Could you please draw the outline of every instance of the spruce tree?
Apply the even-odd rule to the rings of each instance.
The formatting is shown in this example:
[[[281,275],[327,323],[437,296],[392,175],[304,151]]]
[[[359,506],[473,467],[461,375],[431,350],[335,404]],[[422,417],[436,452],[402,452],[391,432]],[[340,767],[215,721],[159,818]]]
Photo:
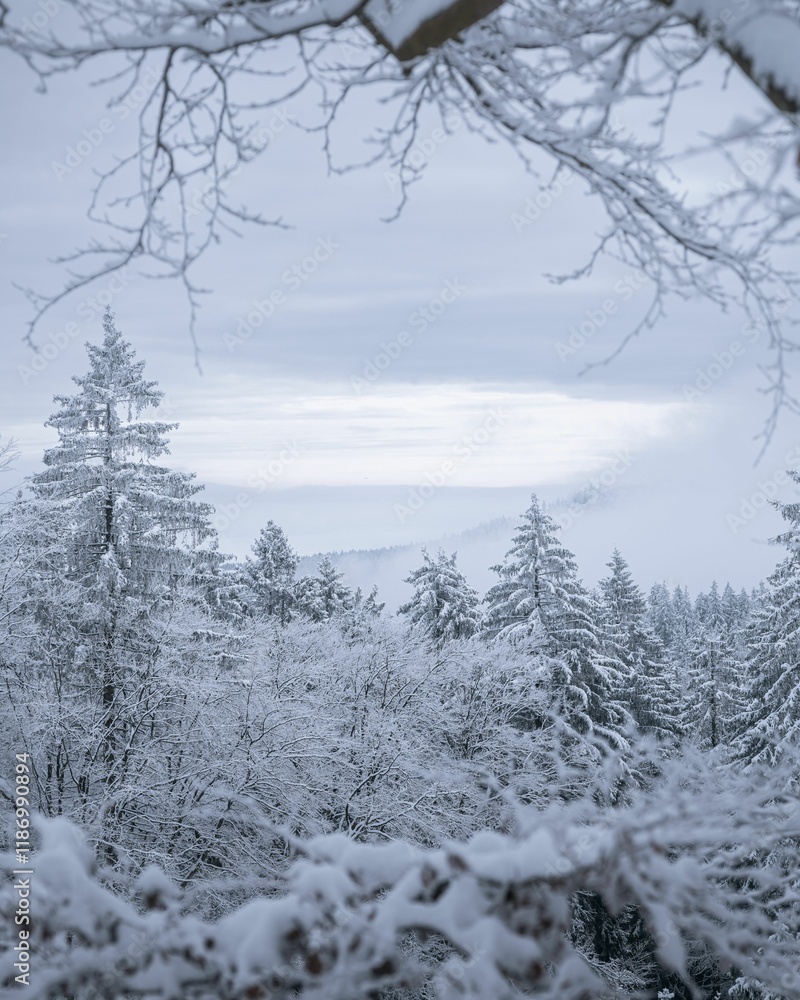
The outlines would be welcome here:
[[[344,574],[337,570],[330,556],[324,556],[318,567],[317,578],[320,605],[323,620],[328,620],[348,610],[352,604],[352,593],[350,589],[344,582]]]
[[[157,406],[164,394],[143,377],[144,364],[118,331],[108,310],[103,318],[104,339],[99,346],[87,345],[89,369],[85,375],[72,377],[79,391],[54,397],[59,409],[45,424],[58,432],[58,442],[44,453],[45,469],[30,478],[34,502],[61,523],[61,542],[56,572],[80,588],[79,628],[84,638],[79,664],[97,678],[102,694],[103,755],[106,781],[112,780],[117,755],[130,725],[123,710],[127,680],[151,665],[154,646],[148,642],[148,627],[155,614],[170,604],[182,583],[192,581],[193,547],[214,535],[209,520],[213,508],[193,498],[203,488],[193,482],[194,476],[168,469],[155,461],[169,453],[167,433],[178,425],[143,419],[144,412]]]
[[[434,560],[423,547],[423,565],[412,572],[405,580],[416,588],[413,597],[399,609],[399,614],[407,615],[412,624],[420,629],[426,640],[435,648],[441,648],[447,641],[469,637],[478,630],[480,623],[479,601],[477,593],[469,585],[456,564],[456,552],[447,557],[442,549]]]
[[[737,659],[737,644],[731,599],[736,597],[728,586],[727,610],[715,581],[708,594],[699,594],[696,602],[694,630],[689,640],[686,683],[683,695],[682,719],[685,732],[704,746],[710,748],[728,744],[732,736],[733,719],[736,714],[740,668]]]
[[[800,503],[778,503],[778,508],[790,527],[775,540],[788,548],[788,554],[771,575],[763,592],[757,595],[746,635],[748,647],[742,709],[737,720],[738,739],[737,752],[746,761],[776,764],[784,757],[796,758],[800,749]],[[789,474],[795,483],[800,484],[800,473],[793,471]]]
[[[634,581],[628,565],[618,550],[615,550],[609,563],[610,575],[600,582],[601,603],[608,644],[608,655],[620,659],[622,673],[628,678],[626,704],[634,720],[643,731],[662,737],[674,735],[678,726],[679,692],[674,674],[665,663],[663,645],[647,620],[647,605],[642,593]]]
[[[513,543],[502,564],[493,567],[500,579],[484,598],[488,606],[483,626],[489,636],[521,644],[532,653],[548,663],[549,683],[556,710],[577,730],[585,734],[594,732],[617,745],[627,744],[623,732],[631,720],[619,701],[623,678],[618,666],[603,650],[600,636],[599,609],[579,580],[574,555],[560,543],[555,522],[544,512],[535,494],[513,537]]]
[[[254,595],[257,608],[268,615],[276,615],[283,624],[290,620],[295,600],[295,574],[300,560],[290,545],[282,529],[270,520],[260,533],[252,548],[254,558],[247,558],[246,568],[250,587]]]
[[[354,595],[344,582],[344,575],[337,570],[330,556],[325,555],[320,561],[316,577],[301,577],[295,586],[295,599],[300,610],[314,621],[327,621],[340,616],[352,608]]]
[[[672,623],[672,609],[669,591],[665,583],[661,582],[653,585],[648,596],[646,612],[647,620],[649,625],[664,649],[668,649],[671,645],[673,636]]]
[[[351,604],[341,619],[342,632],[353,641],[364,641],[371,632],[378,624],[386,603],[378,601],[378,589],[375,584],[371,589],[369,594],[365,597],[360,587],[354,592]]]
[[[654,585],[651,590],[648,603],[647,619],[663,647],[663,660],[666,665],[669,684],[678,699],[679,707],[684,704],[691,662],[690,645],[696,630],[696,614],[687,590],[676,585],[671,594],[665,583]]]

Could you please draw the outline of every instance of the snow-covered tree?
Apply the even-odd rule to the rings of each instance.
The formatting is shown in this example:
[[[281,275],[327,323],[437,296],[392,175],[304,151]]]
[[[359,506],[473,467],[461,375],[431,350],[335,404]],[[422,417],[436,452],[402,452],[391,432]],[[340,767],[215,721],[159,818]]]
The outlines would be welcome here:
[[[583,732],[594,732],[615,742],[624,742],[622,732],[630,719],[620,703],[620,689],[623,678],[618,666],[602,649],[598,608],[579,580],[574,555],[560,543],[555,522],[544,512],[535,494],[513,537],[513,543],[502,564],[492,567],[501,579],[487,592],[484,628],[489,636],[524,644],[534,655],[549,659],[549,684],[562,716]]]
[[[646,615],[648,624],[665,649],[671,644],[672,636],[672,613],[669,589],[663,581],[653,585],[647,599]]]
[[[647,619],[663,646],[664,650],[664,661],[672,675],[671,683],[682,701],[685,695],[691,660],[690,649],[692,638],[696,633],[697,625],[694,605],[685,587],[676,586],[671,593],[664,583],[653,586],[648,600]]]
[[[355,639],[365,638],[380,619],[385,608],[385,603],[378,600],[378,586],[374,584],[366,598],[359,586],[353,595],[351,603],[341,620],[341,625],[345,633]]]
[[[353,595],[353,609],[362,612],[368,616],[377,617],[381,615],[385,607],[385,602],[378,602],[378,589],[377,585],[373,585],[365,599],[360,586]]]
[[[405,582],[412,584],[415,588],[412,598],[399,608],[399,614],[406,615],[413,626],[418,627],[426,638],[434,647],[439,648],[449,640],[467,638],[475,633],[480,625],[479,598],[477,592],[468,585],[465,577],[456,564],[456,552],[448,557],[441,548],[434,560],[423,547],[423,565],[412,572]]]
[[[143,412],[158,405],[163,396],[156,383],[143,378],[144,361],[135,361],[135,353],[116,328],[109,310],[103,320],[104,339],[100,346],[87,345],[90,367],[86,375],[72,377],[79,391],[71,396],[55,396],[60,409],[45,423],[58,433],[58,443],[43,454],[46,469],[31,476],[30,486],[35,498],[57,511],[64,528],[64,575],[81,583],[101,605],[118,597],[156,597],[166,594],[190,562],[185,542],[195,546],[214,534],[209,521],[212,507],[193,498],[203,487],[193,482],[194,475],[170,470],[155,462],[169,453],[167,433],[178,425],[142,419]]]
[[[269,615],[276,615],[284,623],[290,619],[295,599],[295,575],[300,559],[290,545],[282,529],[270,519],[251,548],[254,558],[248,558],[246,566],[251,589],[256,597],[259,610]]]
[[[295,598],[299,609],[314,621],[327,621],[344,613],[352,607],[353,599],[352,591],[344,582],[344,574],[337,570],[330,556],[324,556],[319,563],[316,576],[299,578],[295,587]]]
[[[13,438],[0,434],[0,472],[8,471],[12,466],[19,453]]]
[[[734,617],[738,600],[730,587],[726,587],[726,604],[715,581],[708,593],[698,595],[695,612],[695,629],[689,640],[688,659],[683,696],[682,722],[688,736],[711,748],[728,745],[733,733],[733,719],[737,715],[741,678],[741,663],[737,656],[741,654],[737,640],[738,614]]]
[[[788,554],[768,579],[767,591],[755,603],[747,632],[748,648],[742,710],[737,721],[739,754],[750,762],[775,762],[787,755],[795,759],[800,751],[800,503],[778,503],[781,514],[790,526],[775,540],[788,548]],[[793,471],[789,473],[794,482],[800,484],[800,473]]]
[[[144,380],[143,367],[106,313],[102,344],[88,347],[89,371],[75,378],[76,394],[55,397],[59,408],[46,424],[58,433],[58,442],[44,453],[45,468],[29,479],[30,494],[19,502],[36,519],[25,528],[40,556],[25,578],[20,609],[37,623],[27,649],[28,674],[12,692],[17,738],[29,748],[41,777],[42,808],[99,810],[98,784],[117,804],[103,812],[110,829],[126,808],[140,746],[161,741],[160,764],[168,769],[182,752],[171,717],[178,714],[184,681],[202,662],[210,673],[220,661],[218,651],[230,638],[213,625],[213,613],[198,586],[197,544],[214,537],[209,521],[211,507],[194,499],[200,488],[191,475],[171,470],[157,462],[168,453],[167,433],[174,425],[144,419],[144,414],[162,398],[155,382]],[[203,551],[202,566],[219,558],[211,548]],[[139,760],[154,757],[150,749]]]
[[[601,605],[608,644],[608,655],[621,661],[623,675],[627,678],[625,700],[632,717],[643,731],[663,737],[673,735],[678,727],[679,693],[674,672],[665,662],[663,645],[649,624],[646,613],[647,605],[644,596],[634,581],[629,566],[617,549],[608,564],[611,574],[600,582]]]
[[[343,832],[306,838],[284,829],[293,860],[278,890],[266,891],[254,880],[255,897],[213,921],[192,914],[193,887],[180,886],[156,866],[108,881],[95,867],[78,830],[63,820],[35,820],[42,846],[36,853],[35,912],[26,928],[27,953],[39,962],[24,991],[33,1000],[48,1000],[54,996],[173,997],[200,1000],[268,994],[278,1000],[303,996],[353,1000],[403,993],[443,1000],[508,1000],[522,996],[582,1000],[588,997],[642,995],[638,988],[615,990],[601,963],[589,962],[573,941],[574,897],[584,891],[595,893],[611,914],[635,905],[655,945],[655,961],[681,995],[705,996],[705,984],[692,974],[691,953],[702,946],[719,967],[752,977],[775,996],[798,1000],[796,942],[772,934],[776,921],[798,928],[793,880],[797,867],[797,797],[785,792],[786,772],[758,774],[747,780],[736,774],[710,774],[701,758],[675,761],[654,790],[635,794],[627,806],[610,810],[589,788],[580,798],[542,812],[518,807],[510,830],[486,830],[425,848],[401,839],[366,844]],[[19,926],[6,919],[0,928],[0,987],[14,990]],[[789,844],[795,871],[754,867],[752,859],[782,840]],[[17,900],[14,856],[9,852],[0,858],[3,874],[0,907],[13,913]]]

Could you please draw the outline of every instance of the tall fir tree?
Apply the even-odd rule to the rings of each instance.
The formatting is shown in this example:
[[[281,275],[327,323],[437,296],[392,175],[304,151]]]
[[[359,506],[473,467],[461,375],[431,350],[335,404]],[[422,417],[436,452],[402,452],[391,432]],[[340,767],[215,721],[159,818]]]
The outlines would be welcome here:
[[[328,621],[339,617],[352,608],[353,602],[353,593],[344,582],[344,575],[337,570],[330,556],[325,555],[319,562],[316,576],[312,577],[305,576],[299,579],[295,587],[295,596],[299,609],[314,621]]]
[[[407,615],[411,623],[421,631],[429,643],[436,648],[441,648],[447,641],[471,637],[479,629],[481,618],[478,608],[479,600],[477,592],[469,586],[465,577],[456,564],[456,552],[449,557],[440,549],[435,559],[423,548],[423,565],[412,572],[406,581],[414,586],[414,596],[400,608],[398,614]]]
[[[691,659],[690,652],[691,641],[696,631],[696,613],[687,589],[676,586],[670,594],[665,582],[652,587],[648,601],[647,620],[662,643],[664,650],[664,661],[667,666],[670,685],[675,691],[679,706],[683,706],[685,698]]]
[[[786,546],[788,554],[768,579],[766,588],[755,596],[753,611],[746,636],[748,645],[742,709],[737,720],[737,753],[747,761],[774,764],[787,757],[796,760],[800,754],[800,502],[775,504],[790,527],[774,540]],[[800,486],[800,473],[791,470],[789,476]]]
[[[700,594],[696,600],[693,632],[689,639],[686,682],[683,694],[683,725],[687,734],[704,746],[712,749],[729,743],[732,733],[732,721],[736,713],[738,674],[735,635],[729,607],[727,615],[717,583],[713,582],[708,594]],[[730,601],[732,590],[728,588]]]
[[[665,663],[663,644],[648,622],[645,598],[633,579],[629,566],[617,549],[608,564],[611,574],[600,582],[601,603],[608,644],[608,655],[621,661],[622,671],[628,679],[625,702],[634,720],[642,731],[661,737],[671,737],[677,732],[680,694],[674,673]]]
[[[617,664],[602,649],[598,608],[579,580],[574,555],[560,543],[555,522],[544,512],[535,494],[513,537],[513,543],[502,564],[492,567],[501,579],[487,594],[484,627],[489,636],[523,644],[531,653],[549,660],[550,685],[554,705],[565,720],[582,733],[594,733],[617,745],[626,745],[625,731],[631,719],[621,704],[620,693],[623,677]]]
[[[113,780],[115,764],[132,724],[125,716],[127,679],[152,663],[153,645],[147,641],[149,622],[170,603],[182,583],[192,579],[193,547],[214,536],[210,523],[211,506],[194,499],[202,487],[193,482],[194,476],[166,468],[155,461],[169,453],[167,433],[178,425],[143,419],[143,412],[158,405],[164,394],[143,377],[144,364],[116,328],[109,310],[103,318],[104,339],[99,346],[87,345],[89,369],[85,375],[72,377],[79,390],[74,394],[54,397],[60,408],[45,424],[58,433],[58,443],[44,452],[45,469],[30,478],[34,502],[62,525],[58,573],[81,588],[80,631],[83,637],[81,667],[94,673],[102,692],[103,755],[106,781]]]
[[[290,620],[295,602],[295,575],[300,560],[290,545],[282,529],[270,519],[260,533],[252,548],[253,558],[247,558],[246,569],[250,587],[254,595],[256,608],[264,613],[276,616],[284,624]]]
[[[648,623],[664,649],[669,649],[673,637],[672,622],[672,608],[669,590],[664,581],[653,585],[647,599],[646,615]]]
[[[194,546],[213,535],[210,519],[212,507],[193,498],[204,488],[194,482],[194,475],[168,469],[154,462],[169,453],[167,433],[179,425],[140,418],[145,410],[157,407],[163,396],[156,383],[143,378],[144,361],[135,361],[135,353],[116,328],[109,310],[103,320],[104,337],[101,346],[87,345],[90,367],[86,375],[72,377],[79,391],[71,396],[55,396],[60,409],[45,423],[59,434],[57,445],[44,451],[45,470],[30,477],[33,496],[58,512],[64,526],[65,573],[85,586],[103,602],[108,594],[152,595],[167,591],[189,563],[185,541]]]

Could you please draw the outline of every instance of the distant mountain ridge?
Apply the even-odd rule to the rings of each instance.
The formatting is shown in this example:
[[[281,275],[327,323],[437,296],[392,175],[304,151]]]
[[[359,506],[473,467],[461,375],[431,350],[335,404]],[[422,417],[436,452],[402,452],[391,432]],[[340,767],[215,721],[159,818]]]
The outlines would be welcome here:
[[[314,575],[323,556],[329,556],[339,570],[345,574],[348,585],[368,593],[374,585],[378,586],[379,599],[385,602],[387,611],[393,612],[411,596],[411,587],[404,582],[409,573],[421,564],[423,547],[435,554],[441,547],[448,555],[457,552],[459,566],[470,584],[482,595],[497,581],[491,567],[500,563],[510,546],[512,537],[522,511],[515,514],[492,518],[460,532],[446,533],[425,541],[379,548],[319,552],[301,557],[297,575]],[[612,503],[618,490],[609,488],[598,482],[570,494],[542,504],[555,520],[568,526],[591,510],[603,508]]]
[[[330,557],[338,569],[345,574],[348,583],[352,588],[361,587],[367,594],[373,585],[377,585],[380,600],[386,602],[387,610],[392,612],[411,595],[411,588],[404,580],[422,561],[421,551],[423,547],[434,553],[441,547],[449,554],[455,551],[458,555],[458,563],[471,585],[483,594],[494,581],[494,576],[489,567],[500,561],[508,548],[517,521],[516,517],[505,516],[483,522],[462,532],[446,534],[424,542],[380,548],[321,553],[301,557],[297,575],[314,574],[321,559],[326,555]]]

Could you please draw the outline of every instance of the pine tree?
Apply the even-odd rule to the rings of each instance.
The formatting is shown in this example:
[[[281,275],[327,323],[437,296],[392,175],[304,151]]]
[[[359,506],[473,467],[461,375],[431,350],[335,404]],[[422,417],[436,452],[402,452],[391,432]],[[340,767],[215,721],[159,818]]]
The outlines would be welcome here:
[[[647,620],[663,646],[663,661],[667,666],[668,682],[678,699],[679,706],[684,703],[691,661],[690,648],[692,637],[696,631],[696,614],[687,590],[676,586],[671,595],[664,583],[653,586],[648,603]]]
[[[732,616],[731,598],[736,598],[730,587],[726,588],[728,607],[727,612],[715,581],[708,594],[698,594],[695,609],[695,627],[689,641],[689,657],[683,701],[682,719],[685,731],[702,745],[711,748],[728,744],[732,734],[732,721],[736,713],[739,671],[736,655],[735,623]]]
[[[600,582],[601,602],[609,646],[608,655],[620,659],[622,673],[629,679],[626,701],[631,715],[642,730],[664,738],[675,734],[678,724],[679,692],[674,674],[665,664],[663,645],[649,624],[646,613],[647,605],[643,595],[634,581],[628,565],[617,549],[608,565],[611,575]]]
[[[260,533],[252,548],[254,559],[248,558],[246,568],[251,589],[256,599],[258,608],[268,615],[276,615],[283,624],[290,620],[295,602],[295,575],[300,560],[291,547],[282,529],[270,520]]]
[[[141,419],[144,411],[157,406],[163,396],[154,382],[143,379],[143,364],[116,328],[108,310],[103,319],[104,339],[100,346],[87,345],[90,365],[86,375],[72,378],[79,390],[73,395],[54,397],[60,408],[45,424],[57,431],[59,442],[44,453],[45,469],[30,478],[34,501],[60,521],[62,538],[58,575],[79,585],[82,596],[78,626],[85,639],[81,664],[98,678],[102,692],[103,755],[106,781],[112,780],[117,755],[129,726],[124,717],[126,677],[151,665],[153,648],[147,641],[148,623],[158,611],[170,605],[182,582],[191,579],[193,558],[190,548],[214,535],[209,520],[213,508],[193,498],[203,488],[193,482],[193,475],[169,470],[154,461],[169,453],[166,433],[178,425]]]
[[[308,575],[304,575],[296,580],[293,590],[293,603],[299,612],[314,621],[323,621],[323,613],[318,579]]]
[[[373,585],[369,593],[365,599],[360,587],[358,587],[353,597],[353,609],[367,616],[375,617],[379,617],[382,613],[385,607],[385,602],[378,602],[378,589],[377,585]]]
[[[343,632],[353,638],[364,639],[371,629],[380,619],[385,608],[385,602],[378,602],[378,587],[374,584],[366,598],[359,586],[353,595],[351,603],[342,620]]]
[[[672,623],[672,606],[669,591],[665,583],[661,582],[652,586],[647,600],[646,617],[649,625],[664,649],[668,649],[671,645],[673,636]]]
[[[139,419],[145,409],[157,407],[164,394],[143,377],[144,361],[135,361],[135,352],[116,329],[109,311],[103,316],[104,338],[101,346],[86,345],[91,367],[86,375],[72,377],[80,391],[71,396],[55,396],[59,409],[45,424],[58,432],[58,444],[44,453],[45,470],[30,478],[34,497],[57,509],[65,528],[65,573],[96,594],[152,595],[168,588],[188,563],[184,540],[195,545],[214,534],[209,522],[212,507],[192,499],[203,487],[192,482],[195,475],[172,471],[153,462],[169,452],[167,433],[178,425]]]
[[[620,703],[619,694],[623,678],[617,666],[602,650],[598,620],[599,610],[578,579],[574,555],[561,544],[556,534],[557,526],[542,510],[535,494],[513,537],[513,543],[503,563],[492,568],[501,577],[485,598],[488,607],[483,626],[489,636],[523,644],[532,653],[547,660],[549,664],[551,695],[560,714],[582,733],[594,732],[618,745],[627,743],[623,733],[629,722],[629,717]]]
[[[692,602],[687,588],[676,586],[673,591],[671,599],[672,639],[670,646],[671,655],[675,662],[678,670],[683,673],[688,665],[691,637],[695,634],[697,625],[696,609]]]
[[[456,552],[449,557],[440,549],[435,561],[423,547],[423,565],[412,572],[405,582],[412,584],[416,590],[411,600],[399,608],[399,614],[407,615],[412,625],[419,628],[427,641],[435,648],[440,648],[450,640],[467,638],[477,631],[480,624],[479,601],[477,593],[468,584],[464,576],[456,565]]]
[[[727,582],[720,599],[721,612],[725,622],[726,628],[732,637],[739,637],[743,632],[750,614],[752,603],[750,597],[744,589],[737,594]]]
[[[301,577],[295,587],[295,599],[300,610],[314,621],[327,621],[337,617],[351,609],[353,602],[352,592],[344,583],[344,575],[337,570],[330,556],[324,556],[321,560],[315,577]]]
[[[347,610],[352,604],[352,591],[344,584],[344,575],[337,570],[329,556],[325,556],[321,561],[318,568],[317,578],[319,587],[319,597],[323,620],[329,620]]]
[[[744,689],[744,706],[737,720],[737,754],[747,761],[775,764],[787,755],[796,758],[800,747],[800,503],[778,503],[778,507],[790,528],[776,539],[790,551],[768,579],[766,591],[757,596],[747,634],[748,651]],[[795,483],[800,484],[800,473],[793,471],[789,474]]]
[[[685,731],[702,744],[713,749],[720,744],[722,737],[722,697],[724,646],[724,630],[717,584],[714,580],[709,594],[699,593],[695,603],[695,627],[689,638],[686,683],[684,694],[683,721]]]

